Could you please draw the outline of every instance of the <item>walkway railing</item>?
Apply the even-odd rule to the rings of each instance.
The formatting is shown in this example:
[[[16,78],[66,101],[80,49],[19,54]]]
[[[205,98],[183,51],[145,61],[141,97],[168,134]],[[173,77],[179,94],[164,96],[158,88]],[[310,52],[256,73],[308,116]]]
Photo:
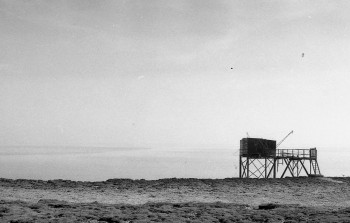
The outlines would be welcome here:
[[[299,158],[316,159],[317,157],[317,152],[316,148],[313,148],[309,149],[277,149],[276,152],[276,157],[279,158]]]

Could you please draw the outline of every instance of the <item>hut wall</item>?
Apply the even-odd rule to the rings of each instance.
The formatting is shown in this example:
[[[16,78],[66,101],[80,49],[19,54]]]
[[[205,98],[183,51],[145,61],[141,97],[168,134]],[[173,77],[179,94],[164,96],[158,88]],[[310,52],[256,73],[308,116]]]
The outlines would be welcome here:
[[[276,142],[275,140],[271,140],[256,138],[242,138],[240,142],[240,154],[241,156],[250,157],[260,157],[262,158],[267,157],[271,157],[275,156],[276,152]]]

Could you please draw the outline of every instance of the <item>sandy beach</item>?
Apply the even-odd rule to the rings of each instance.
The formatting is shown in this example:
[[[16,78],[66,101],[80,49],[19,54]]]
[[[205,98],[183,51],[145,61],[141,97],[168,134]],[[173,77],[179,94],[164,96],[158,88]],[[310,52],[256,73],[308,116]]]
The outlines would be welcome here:
[[[98,182],[87,182],[64,180],[51,180],[47,181],[35,180],[20,180],[0,179],[0,191],[1,195],[0,212],[0,222],[158,222],[350,222],[350,178],[328,178],[295,178],[273,179],[239,179],[235,178],[219,179],[176,179],[144,180],[114,179]]]

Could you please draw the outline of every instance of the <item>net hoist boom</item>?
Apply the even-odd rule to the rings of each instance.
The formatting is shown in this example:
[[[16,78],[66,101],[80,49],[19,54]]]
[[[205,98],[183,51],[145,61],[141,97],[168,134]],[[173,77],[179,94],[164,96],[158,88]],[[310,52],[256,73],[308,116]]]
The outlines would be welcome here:
[[[277,142],[276,148],[277,148],[290,136],[293,132],[293,130],[287,134],[278,144]]]

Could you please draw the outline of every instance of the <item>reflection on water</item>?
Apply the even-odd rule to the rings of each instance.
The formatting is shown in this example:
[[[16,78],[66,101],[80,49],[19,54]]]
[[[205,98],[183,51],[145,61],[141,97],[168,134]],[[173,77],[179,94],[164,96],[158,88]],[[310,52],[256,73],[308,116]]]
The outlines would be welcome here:
[[[0,177],[16,179],[20,178],[31,179],[58,179],[87,180],[94,181],[115,178],[149,179],[170,178],[174,177],[181,178],[215,178],[238,177],[238,156],[237,149],[233,149],[228,147],[221,147],[209,149],[193,148],[175,148],[171,149],[153,148],[128,148],[64,147],[8,147],[0,149]],[[329,176],[335,176],[350,175],[349,163],[350,153],[345,150],[340,149],[334,150],[318,148],[319,162],[322,174]]]

